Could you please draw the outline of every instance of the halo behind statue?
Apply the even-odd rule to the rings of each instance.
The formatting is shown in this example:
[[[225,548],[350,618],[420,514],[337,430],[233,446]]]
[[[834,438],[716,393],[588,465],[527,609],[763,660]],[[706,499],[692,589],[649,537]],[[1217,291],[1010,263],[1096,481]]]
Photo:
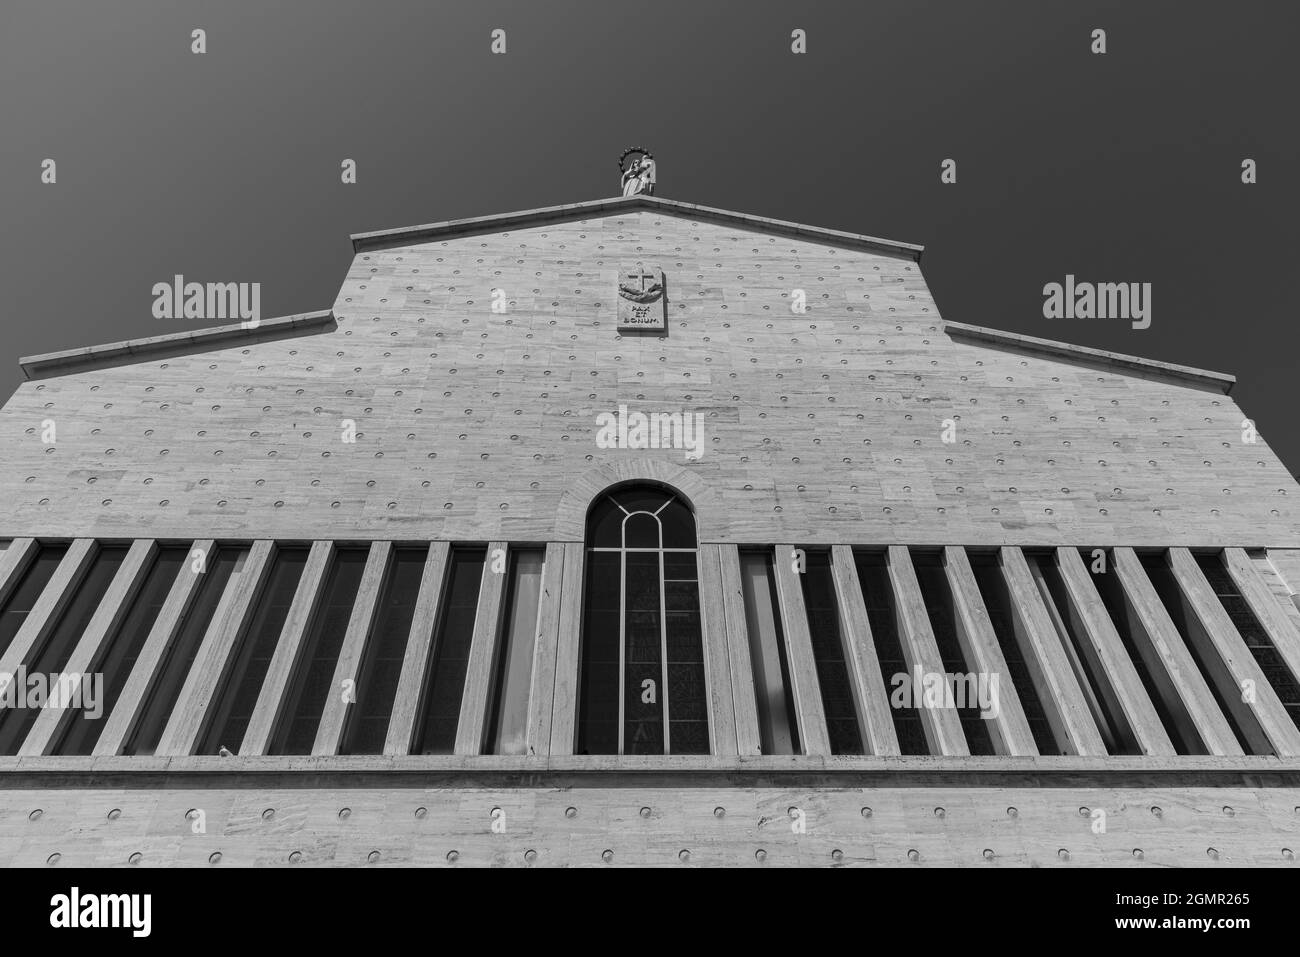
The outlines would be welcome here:
[[[644,147],[634,146],[624,150],[620,156],[618,163],[621,174],[624,170],[624,165],[628,156],[634,153],[640,153],[643,157],[654,160],[653,154]]]

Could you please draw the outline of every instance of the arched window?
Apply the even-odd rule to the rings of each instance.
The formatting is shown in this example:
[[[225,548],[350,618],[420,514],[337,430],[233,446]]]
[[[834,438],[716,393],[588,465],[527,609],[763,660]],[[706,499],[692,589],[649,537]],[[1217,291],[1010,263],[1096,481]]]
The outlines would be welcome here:
[[[639,485],[620,487],[598,499],[589,512],[586,531],[586,580],[578,741],[578,754],[708,754],[709,748],[707,701],[700,618],[695,521],[688,503],[672,490],[656,486]]]

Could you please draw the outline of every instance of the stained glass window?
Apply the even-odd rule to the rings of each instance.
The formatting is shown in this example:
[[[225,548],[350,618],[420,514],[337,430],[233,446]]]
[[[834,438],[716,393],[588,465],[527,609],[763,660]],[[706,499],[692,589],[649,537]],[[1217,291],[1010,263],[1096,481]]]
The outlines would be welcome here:
[[[438,629],[422,696],[422,718],[412,754],[454,754],[456,739],[486,554],[484,547],[455,547],[451,553],[451,565]]]
[[[170,592],[189,560],[190,547],[183,545],[161,546],[150,571],[102,660],[96,668],[104,677],[101,714],[94,717],[85,709],[78,711],[70,718],[62,740],[53,753],[64,755],[90,755],[124,687],[136,661]]]
[[[98,549],[82,581],[73,587],[73,593],[65,609],[48,635],[29,650],[23,665],[28,673],[43,675],[61,675],[78,642],[82,636],[127,554],[126,546],[106,545]],[[0,710],[0,754],[15,755],[39,713],[39,707]]]
[[[308,549],[304,547],[285,547],[277,550],[267,582],[252,620],[224,684],[214,699],[213,715],[198,750],[198,754],[217,754],[223,745],[238,753],[260,691],[278,643],[308,557]]]
[[[831,571],[829,551],[808,551],[806,555],[806,567],[800,579],[809,625],[811,643],[832,754],[864,754],[864,748],[854,701],[854,694],[847,667],[839,621],[839,610]]]
[[[1218,555],[1198,554],[1195,557],[1208,582],[1241,635],[1246,645],[1293,721],[1300,727],[1300,684],[1262,625],[1255,616],[1248,602],[1241,593]]]
[[[339,748],[339,754],[380,754],[383,750],[427,556],[426,548],[395,548],[386,573],[384,586],[356,679],[357,695],[348,717]]]
[[[287,691],[279,723],[271,739],[269,754],[311,754],[328,695],[333,691],[333,677],[368,556],[366,547],[341,547],[336,549],[328,579],[310,629],[306,636],[293,679]]]
[[[209,554],[202,572],[192,571],[187,574],[203,574],[197,594],[182,619],[176,636],[159,664],[139,719],[122,752],[129,755],[153,755],[176,705],[181,690],[208,628],[233,577],[241,573],[249,551],[247,546],[218,547],[215,555]]]
[[[741,579],[759,725],[761,754],[800,754],[797,718],[794,706],[780,613],[775,591],[770,550],[739,552]]]
[[[689,505],[671,490],[652,486],[631,486],[613,491],[600,499],[590,510],[587,528],[587,559],[578,752],[595,754],[708,754],[709,738],[694,518]]]
[[[540,549],[511,549],[510,567],[500,650],[497,657],[493,696],[489,711],[491,722],[487,737],[489,753],[503,755],[526,755],[530,696],[544,563],[544,551]]]

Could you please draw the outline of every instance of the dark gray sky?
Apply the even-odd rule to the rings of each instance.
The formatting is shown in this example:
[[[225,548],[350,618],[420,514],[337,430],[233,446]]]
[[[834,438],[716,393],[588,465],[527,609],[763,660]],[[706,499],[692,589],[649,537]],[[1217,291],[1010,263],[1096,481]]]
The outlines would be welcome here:
[[[927,245],[921,265],[945,318],[1230,372],[1242,379],[1233,394],[1293,471],[1300,467],[1294,282],[1300,243],[1297,16],[1280,0],[1061,2],[1057,0],[785,0],[510,0],[294,0],[114,0],[4,0],[0,12],[0,292],[0,395],[18,385],[18,356],[182,330],[200,323],[152,318],[152,284],[180,273],[195,281],[261,281],[263,317],[330,306],[351,258],[348,233],[592,199],[618,193],[615,162],[623,147],[644,143],[657,154],[660,196]],[[1070,273],[1087,280],[1153,283],[1153,326],[1141,332],[1120,321],[1044,320],[1041,287]],[[1242,158],[1259,162],[1259,184],[1240,184]],[[957,159],[958,184],[940,185],[940,161]],[[339,183],[342,159],[358,161],[358,185]],[[1107,30],[1109,53],[1089,53],[1092,28]],[[807,30],[808,54],[790,53],[790,31]],[[491,55],[489,32],[507,30],[507,54]],[[57,160],[58,184],[41,185],[40,162]],[[190,31],[207,30],[208,53],[190,53]]]

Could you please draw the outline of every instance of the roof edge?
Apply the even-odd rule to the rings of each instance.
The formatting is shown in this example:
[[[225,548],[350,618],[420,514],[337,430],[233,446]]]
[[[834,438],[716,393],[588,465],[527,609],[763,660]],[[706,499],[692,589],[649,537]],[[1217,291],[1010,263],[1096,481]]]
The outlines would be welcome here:
[[[1001,346],[1041,355],[1052,356],[1071,361],[1115,367],[1149,377],[1194,384],[1200,387],[1206,387],[1228,394],[1237,381],[1233,375],[1087,347],[969,324],[944,321],[944,331],[957,338]]]
[[[86,369],[122,365],[157,357],[206,352],[252,342],[289,338],[326,331],[335,325],[332,309],[261,320],[254,328],[238,323],[186,332],[134,339],[82,348],[22,357],[18,361],[25,379],[34,380]]]
[[[818,241],[846,248],[864,249],[904,256],[918,263],[924,246],[808,225],[638,194],[630,197],[619,197],[405,227],[351,234],[354,252],[391,248],[442,238],[454,238],[506,227],[525,228],[590,216],[637,210],[652,210],[811,241]]]

